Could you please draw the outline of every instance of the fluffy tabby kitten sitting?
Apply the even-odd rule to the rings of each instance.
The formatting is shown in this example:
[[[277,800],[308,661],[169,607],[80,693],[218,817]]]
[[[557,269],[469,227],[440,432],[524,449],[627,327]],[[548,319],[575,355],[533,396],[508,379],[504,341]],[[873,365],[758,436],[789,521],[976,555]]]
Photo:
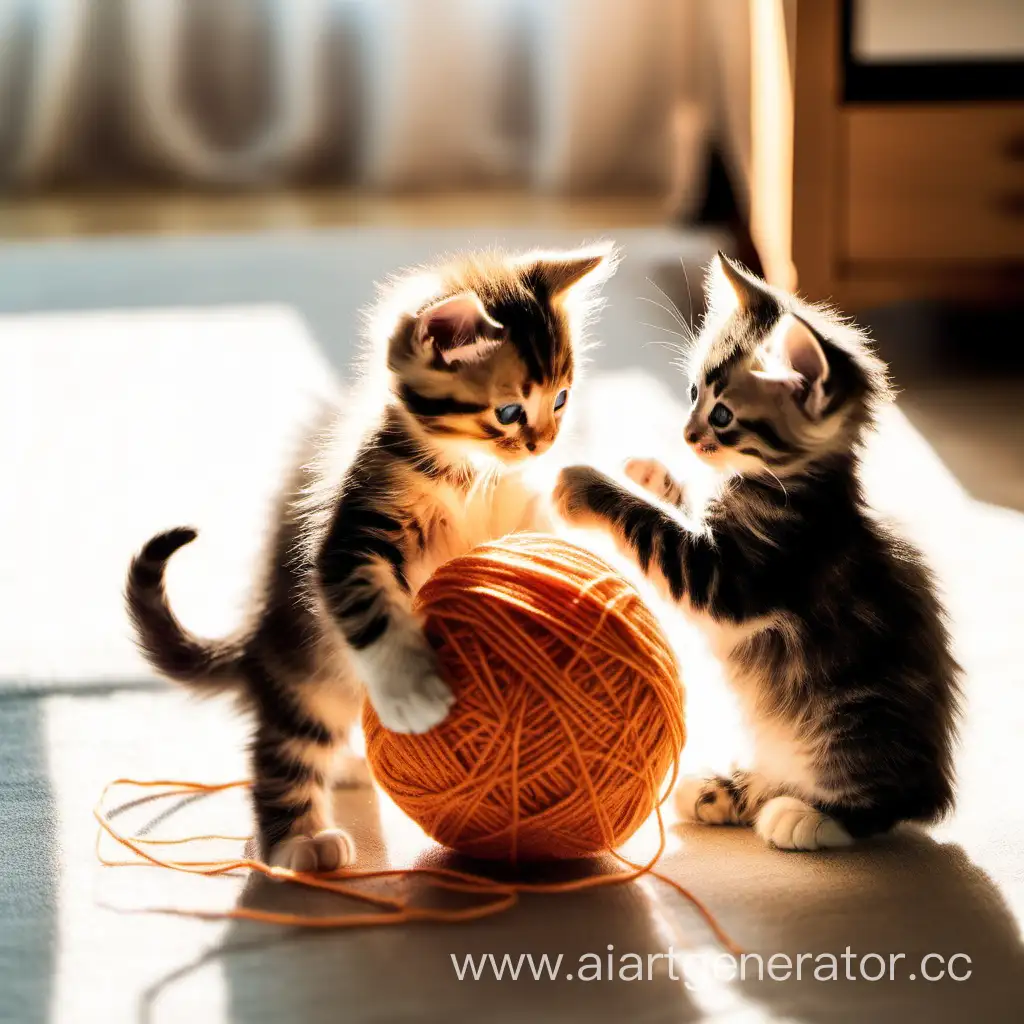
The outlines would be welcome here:
[[[709,270],[709,310],[693,352],[690,414],[684,440],[722,477],[719,495],[701,510],[685,510],[684,490],[656,461],[632,460],[626,474],[659,501],[653,503],[587,466],[570,467],[560,477],[556,498],[561,512],[570,522],[609,530],[624,551],[707,630],[754,731],[755,760],[750,769],[724,777],[684,780],[676,795],[683,816],[700,823],[749,825],[777,848],[805,850],[841,846],[905,820],[934,821],[951,807],[953,796],[952,750],[958,701],[958,672],[931,577],[918,552],[867,510],[857,475],[861,444],[877,406],[890,396],[884,365],[870,352],[865,336],[831,313],[779,292],[720,254]]]
[[[440,562],[512,531],[544,528],[549,498],[530,489],[520,469],[549,448],[558,436],[578,367],[578,342],[597,286],[613,268],[609,251],[516,256],[476,255],[398,280],[378,305],[373,333],[382,350],[370,358],[388,370],[370,423],[338,471],[338,437],[329,435],[318,461],[305,459],[283,491],[256,615],[238,637],[222,641],[203,640],[184,629],[168,605],[163,582],[166,560],[197,534],[186,527],[155,536],[134,560],[128,574],[127,601],[141,647],[156,669],[201,691],[236,687],[255,717],[252,757],[253,796],[262,855],[272,863],[304,870],[330,870],[350,862],[355,854],[347,834],[332,827],[327,791],[337,755],[359,709],[363,688],[385,726],[397,731],[424,732],[443,719],[454,697],[435,672],[434,657],[412,608],[412,596]]]

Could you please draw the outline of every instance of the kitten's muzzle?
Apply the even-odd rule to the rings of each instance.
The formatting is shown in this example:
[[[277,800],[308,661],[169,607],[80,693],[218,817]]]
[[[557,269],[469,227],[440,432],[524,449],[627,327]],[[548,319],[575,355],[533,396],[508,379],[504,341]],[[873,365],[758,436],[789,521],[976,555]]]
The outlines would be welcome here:
[[[696,449],[697,453],[708,455],[714,453],[718,448],[717,440],[706,421],[702,421],[695,415],[688,420],[684,433],[685,439],[688,444]]]
[[[687,442],[691,445],[697,445],[701,440],[709,431],[709,426],[706,420],[702,420],[695,410],[689,417],[684,429],[684,435]]]
[[[685,439],[690,446],[694,448],[699,455],[711,455],[718,451],[718,445],[717,440],[712,431],[706,428],[702,430],[688,427],[685,432]]]
[[[553,445],[557,435],[557,430],[549,426],[541,429],[537,429],[531,426],[524,426],[522,433],[522,442],[528,452],[535,455],[543,454]]]

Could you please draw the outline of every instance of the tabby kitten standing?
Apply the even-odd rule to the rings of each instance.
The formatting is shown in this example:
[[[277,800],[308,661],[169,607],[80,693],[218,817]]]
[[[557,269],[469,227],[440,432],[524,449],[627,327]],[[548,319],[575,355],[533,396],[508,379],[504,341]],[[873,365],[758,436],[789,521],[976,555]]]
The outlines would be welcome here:
[[[633,459],[626,474],[659,501],[651,502],[588,466],[570,467],[560,478],[555,500],[569,522],[608,530],[639,567],[705,628],[741,701],[754,735],[755,763],[731,776],[684,780],[676,794],[683,817],[709,824],[748,824],[777,848],[805,850],[841,846],[905,820],[933,821],[950,809],[953,799],[952,751],[958,705],[958,673],[931,576],[918,552],[868,510],[857,471],[862,442],[878,406],[890,397],[886,373],[863,334],[830,312],[778,291],[720,254],[709,269],[709,310],[693,353],[690,415],[684,439],[721,477],[721,491],[695,518],[684,510],[684,490],[657,461]]]
[[[329,431],[319,459],[304,459],[283,490],[256,614],[237,637],[221,641],[202,640],[185,630],[167,604],[163,574],[169,557],[197,534],[184,527],[154,537],[133,561],[128,574],[127,603],[142,651],[159,671],[200,691],[236,688],[256,718],[252,752],[252,789],[262,855],[272,863],[302,870],[331,870],[350,862],[355,854],[347,833],[332,828],[328,790],[336,757],[357,713],[363,688],[384,725],[395,731],[424,732],[443,719],[454,697],[435,671],[435,660],[411,604],[416,591],[439,563],[508,532],[544,528],[548,498],[530,489],[522,472],[527,461],[545,452],[557,438],[577,372],[580,335],[598,286],[613,268],[609,251],[517,256],[478,255],[401,278],[382,299],[374,318],[378,351],[370,358],[388,371],[370,424],[339,471],[339,433]]]

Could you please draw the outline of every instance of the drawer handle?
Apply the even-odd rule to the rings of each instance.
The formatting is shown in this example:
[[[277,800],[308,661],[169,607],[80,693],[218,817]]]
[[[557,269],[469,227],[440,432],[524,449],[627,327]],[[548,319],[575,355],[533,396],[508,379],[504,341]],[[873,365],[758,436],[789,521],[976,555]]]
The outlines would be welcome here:
[[[1005,156],[1012,161],[1024,161],[1024,134],[1017,134],[1009,139],[1003,147]]]

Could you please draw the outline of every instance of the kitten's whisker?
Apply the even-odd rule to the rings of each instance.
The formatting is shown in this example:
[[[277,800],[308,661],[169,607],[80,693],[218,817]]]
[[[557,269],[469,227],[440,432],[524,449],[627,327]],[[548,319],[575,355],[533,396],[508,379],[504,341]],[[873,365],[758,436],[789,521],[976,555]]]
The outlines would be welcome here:
[[[658,284],[648,277],[648,282],[665,298],[669,305],[667,306],[647,296],[638,296],[643,301],[647,301],[668,313],[676,324],[683,330],[685,339],[688,345],[693,346],[696,339],[691,325],[687,323],[671,298]]]
[[[787,507],[789,504],[789,497],[787,489],[779,477],[771,470],[766,466],[764,466],[764,470],[768,475],[774,479],[782,491],[785,497]]]
[[[689,322],[689,329],[692,335],[694,334],[693,321],[693,303],[691,290],[688,278],[688,274],[685,262],[681,255],[679,259],[682,270],[683,270],[684,280],[687,289]]]
[[[655,281],[649,277],[644,278],[651,286],[655,288],[666,301],[671,309],[673,315],[681,324],[685,325],[686,321],[684,316],[670,295]]]
[[[665,297],[669,302],[671,306],[667,306],[648,296],[638,296],[638,300],[647,302],[665,311],[680,328],[687,330],[687,325],[681,314],[674,306],[666,294]],[[647,281],[657,288],[658,287],[649,277]]]
[[[642,347],[647,348],[647,347],[656,346],[667,348],[671,351],[678,353],[681,351],[681,346],[674,343],[658,339],[645,342]],[[670,365],[675,365],[674,359]]]
[[[670,334],[676,337],[682,338],[684,341],[688,341],[685,335],[681,334],[678,332],[665,327],[647,322],[641,322],[641,326],[644,326]],[[682,351],[682,346],[679,347]]]

